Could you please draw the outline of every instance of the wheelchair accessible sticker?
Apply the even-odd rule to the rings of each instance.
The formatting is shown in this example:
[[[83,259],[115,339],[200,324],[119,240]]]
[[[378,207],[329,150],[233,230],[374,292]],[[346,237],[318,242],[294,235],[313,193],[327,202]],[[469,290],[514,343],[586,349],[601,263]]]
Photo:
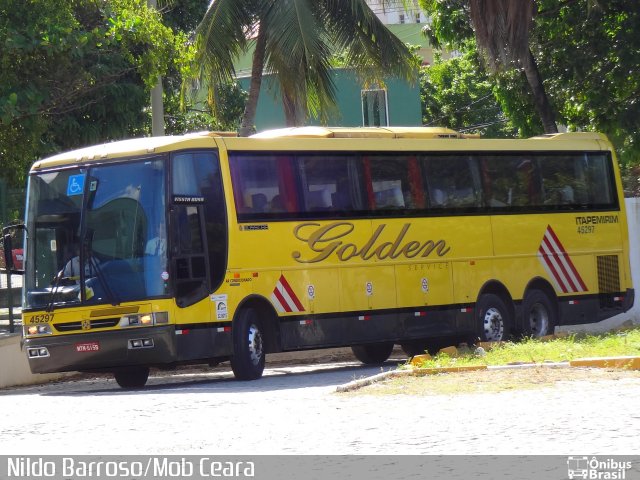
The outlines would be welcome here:
[[[224,320],[228,319],[228,307],[227,294],[221,295],[211,295],[211,301],[215,302],[216,318],[218,320]]]
[[[77,175],[73,175],[69,177],[68,181],[67,192],[67,196],[81,195],[84,190],[85,174],[79,174]]]

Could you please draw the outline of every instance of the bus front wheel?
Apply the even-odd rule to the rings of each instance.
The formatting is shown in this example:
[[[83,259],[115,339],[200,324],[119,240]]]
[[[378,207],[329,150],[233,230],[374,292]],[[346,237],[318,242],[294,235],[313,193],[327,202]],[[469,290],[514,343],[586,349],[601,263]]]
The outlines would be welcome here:
[[[114,372],[114,376],[116,381],[121,388],[128,389],[143,388],[148,379],[150,369],[147,367],[127,367]]]
[[[264,336],[263,335],[262,324],[256,311],[250,307],[240,312],[239,316],[232,328],[233,334],[233,354],[231,358],[231,366],[235,377],[239,380],[255,380],[262,376],[265,365]]]
[[[386,343],[381,343],[361,345],[351,346],[352,350],[355,357],[364,364],[379,364],[385,362],[390,356],[394,346],[394,344],[385,342]]]
[[[502,341],[507,339],[509,330],[511,323],[510,319],[511,314],[502,298],[494,294],[482,294],[476,305],[476,318],[479,337],[481,341],[492,342]]]

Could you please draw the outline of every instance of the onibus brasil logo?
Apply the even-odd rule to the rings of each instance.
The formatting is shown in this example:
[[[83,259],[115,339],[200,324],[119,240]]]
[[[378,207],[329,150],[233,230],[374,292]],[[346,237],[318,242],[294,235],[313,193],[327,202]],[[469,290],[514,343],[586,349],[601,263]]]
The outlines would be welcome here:
[[[568,474],[569,479],[610,480],[626,480],[626,471],[632,467],[632,462],[628,461],[622,461],[611,458],[608,458],[603,460],[596,457],[580,456],[569,456],[567,460]]]

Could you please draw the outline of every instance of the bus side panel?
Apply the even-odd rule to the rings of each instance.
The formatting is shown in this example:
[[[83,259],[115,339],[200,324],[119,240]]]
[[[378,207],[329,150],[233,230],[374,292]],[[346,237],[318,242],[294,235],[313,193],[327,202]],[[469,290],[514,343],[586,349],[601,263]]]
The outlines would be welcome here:
[[[493,234],[496,258],[495,264],[496,276],[509,286],[511,295],[518,301],[526,294],[524,290],[531,279],[538,277],[546,279],[558,296],[560,312],[559,324],[575,324],[596,322],[620,312],[622,305],[621,297],[625,292],[625,266],[622,253],[623,241],[618,224],[625,220],[619,211],[584,214],[579,213],[536,215],[505,215],[492,217]]]
[[[305,279],[299,283],[303,288],[302,295],[307,297],[309,309],[310,313],[327,313],[339,311],[340,307],[339,288],[339,275],[338,268],[314,268],[304,271],[291,271],[290,273],[300,274]]]
[[[230,325],[230,319],[227,312],[228,301],[226,295],[209,295],[202,300],[190,306],[184,308],[174,307],[179,321],[176,325],[176,344],[178,361],[186,361],[226,356],[231,354],[231,339],[230,332],[224,332],[224,324]]]
[[[394,266],[380,266],[358,267],[344,266],[340,268],[340,289],[341,311],[363,311],[387,308],[393,308],[397,307]]]

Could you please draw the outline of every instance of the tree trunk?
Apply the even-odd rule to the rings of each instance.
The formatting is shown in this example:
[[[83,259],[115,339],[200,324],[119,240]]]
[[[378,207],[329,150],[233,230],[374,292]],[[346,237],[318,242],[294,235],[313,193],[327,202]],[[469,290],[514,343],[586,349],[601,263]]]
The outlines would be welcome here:
[[[252,64],[252,69],[249,93],[238,134],[240,137],[246,137],[253,133],[254,123],[261,86],[265,55],[266,39],[266,28],[261,20],[259,27]]]
[[[535,107],[542,122],[545,133],[558,133],[557,126],[555,120],[555,116],[544,87],[541,76],[538,69],[536,61],[530,49],[522,60],[525,75],[532,91]]]

